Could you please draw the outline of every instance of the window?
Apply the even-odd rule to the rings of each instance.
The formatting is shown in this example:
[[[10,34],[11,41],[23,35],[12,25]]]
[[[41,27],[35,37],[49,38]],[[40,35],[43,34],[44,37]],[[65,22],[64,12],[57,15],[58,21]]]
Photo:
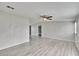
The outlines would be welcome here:
[[[75,34],[77,34],[77,22],[75,20]]]

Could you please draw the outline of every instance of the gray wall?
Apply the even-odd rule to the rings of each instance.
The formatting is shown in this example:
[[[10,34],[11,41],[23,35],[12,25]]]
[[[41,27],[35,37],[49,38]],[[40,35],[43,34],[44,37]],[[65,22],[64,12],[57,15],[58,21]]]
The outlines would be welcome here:
[[[74,41],[75,37],[74,36],[74,23],[71,21],[57,21],[53,22],[54,21],[50,22],[44,22],[37,24],[32,25],[32,34],[33,36],[37,36],[38,34],[38,28],[37,30],[38,25],[40,25],[41,23],[42,27],[42,36],[45,37],[54,39],[63,40],[70,41]]]
[[[4,12],[0,12],[0,49],[8,48],[9,47],[14,46],[18,44],[24,43],[25,42],[29,42],[29,28],[28,27],[29,23],[28,25],[28,20],[22,17],[10,14]]]

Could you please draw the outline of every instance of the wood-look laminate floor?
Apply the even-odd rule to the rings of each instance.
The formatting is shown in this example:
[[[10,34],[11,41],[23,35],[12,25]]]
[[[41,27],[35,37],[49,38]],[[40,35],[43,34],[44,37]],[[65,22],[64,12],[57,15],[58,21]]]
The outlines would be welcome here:
[[[9,48],[1,50],[0,51],[0,56],[78,56],[79,55],[74,43],[73,42],[58,40],[54,39],[40,38],[32,38],[30,43],[29,44],[29,45],[26,43],[21,44],[14,47]]]

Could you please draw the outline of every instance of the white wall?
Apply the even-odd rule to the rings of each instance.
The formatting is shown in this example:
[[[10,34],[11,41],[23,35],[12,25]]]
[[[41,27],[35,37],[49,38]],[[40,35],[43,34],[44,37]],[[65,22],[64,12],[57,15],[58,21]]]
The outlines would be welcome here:
[[[32,24],[32,28],[31,28],[32,30],[31,33],[32,31],[31,35],[34,36],[38,36],[38,26],[41,24],[38,23],[36,24]]]
[[[4,12],[0,12],[0,49],[8,48],[9,47],[14,46],[18,44],[24,43],[25,42],[29,42],[29,31],[28,24],[29,26],[28,21],[28,20],[24,18],[10,14]]]
[[[73,22],[67,22],[61,21],[63,22],[48,22],[43,24],[43,37],[46,37],[56,39],[63,40],[74,41],[74,33],[73,35],[74,31],[74,26]]]
[[[77,34],[75,36],[75,44],[78,50],[79,50],[79,18],[78,16],[76,23],[77,21]]]
[[[75,37],[74,39],[74,23],[70,21],[59,21],[55,22],[57,21],[53,22],[54,21],[50,22],[46,22],[40,23],[42,26],[42,36],[45,37],[55,39],[63,40],[70,41],[74,41]],[[36,24],[32,26],[33,28],[31,29],[35,30],[34,29],[36,30],[33,32],[31,33],[36,36],[37,36],[38,33],[36,33],[37,31],[36,27],[40,24]]]

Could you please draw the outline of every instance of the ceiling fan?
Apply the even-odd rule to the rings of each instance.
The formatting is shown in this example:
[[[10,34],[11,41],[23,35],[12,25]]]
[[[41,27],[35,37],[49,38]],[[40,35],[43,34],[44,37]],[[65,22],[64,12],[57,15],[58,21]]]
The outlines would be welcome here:
[[[52,20],[52,17],[54,16],[43,15],[41,16],[40,17],[46,20]]]
[[[9,6],[5,6],[8,8],[14,10],[14,8],[8,5]]]

